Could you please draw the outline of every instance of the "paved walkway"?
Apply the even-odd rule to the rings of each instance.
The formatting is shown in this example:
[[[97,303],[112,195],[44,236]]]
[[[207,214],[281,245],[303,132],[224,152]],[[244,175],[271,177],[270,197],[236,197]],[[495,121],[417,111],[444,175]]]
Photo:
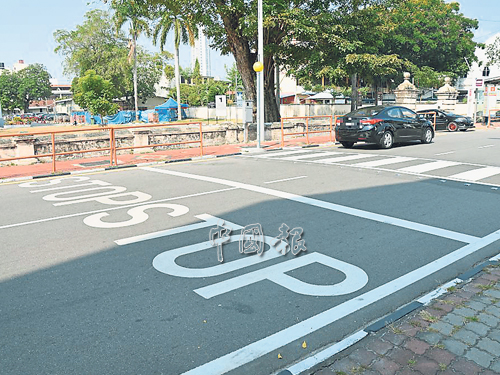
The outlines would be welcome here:
[[[500,374],[500,265],[488,267],[468,283],[464,283],[450,289],[448,294],[441,297],[428,305],[409,314],[397,321],[368,336],[349,348],[326,361],[321,367],[309,373],[316,375],[334,374],[339,375],[357,374],[374,375],[438,374],[443,375],[453,374],[480,375]],[[188,148],[137,154],[126,154],[118,155],[118,163],[120,167],[152,162],[170,162],[200,157],[200,148]],[[0,183],[5,179],[35,176],[51,175],[53,163],[37,163],[25,165],[0,166]],[[56,161],[57,173],[109,167],[109,156]],[[204,147],[204,156],[211,157],[240,153],[242,147],[251,147],[255,144],[236,144]],[[305,138],[286,140],[285,146],[305,146]],[[311,143],[325,143],[329,141],[329,136],[311,138]],[[277,148],[281,145],[277,140],[263,144],[269,148]],[[489,130],[499,129],[476,124],[476,129]]]
[[[190,148],[181,148],[145,153],[126,153],[117,155],[119,167],[135,165],[154,162],[170,162],[196,158],[201,156],[199,147],[194,147]],[[35,158],[22,160],[16,162],[23,165],[17,165],[13,162],[6,165],[0,166],[0,182],[4,179],[8,179],[32,176],[43,176],[52,174],[53,168],[52,161],[44,163],[37,162]],[[111,167],[110,162],[110,156],[89,157],[85,158],[76,153],[77,158],[72,159],[56,160],[56,174],[100,168],[106,168]],[[230,144],[214,146],[203,146],[203,153],[204,157],[213,157],[232,154],[239,153],[245,148],[255,148],[256,143],[250,143],[246,144]],[[306,138],[287,139],[285,142],[285,147],[296,146],[306,146]],[[310,139],[311,144],[323,144],[330,141],[329,136],[311,136]],[[263,146],[267,149],[279,148],[281,145],[279,141],[263,142]]]
[[[345,375],[349,374],[382,375],[432,374],[447,375],[455,374],[472,375],[487,375],[500,374],[500,265],[487,267],[471,281],[449,288],[449,293],[440,297],[424,307],[415,311],[375,333],[371,334],[349,348],[330,359],[319,369],[309,373],[316,375]]]

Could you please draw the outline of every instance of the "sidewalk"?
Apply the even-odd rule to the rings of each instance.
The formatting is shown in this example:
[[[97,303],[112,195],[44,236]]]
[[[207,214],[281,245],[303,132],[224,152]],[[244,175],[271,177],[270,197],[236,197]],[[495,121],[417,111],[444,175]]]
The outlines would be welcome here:
[[[485,268],[470,281],[448,288],[446,293],[425,306],[416,310],[400,319],[369,335],[344,351],[331,358],[309,374],[318,375],[347,375],[353,374],[376,375],[438,374],[443,375],[459,374],[468,375],[487,375],[500,374],[500,263]]]
[[[111,167],[109,155],[88,158],[80,157],[73,159],[57,160],[56,165],[56,173],[52,174],[52,162],[43,163],[31,162],[28,159],[23,162],[27,165],[8,165],[0,166],[0,184],[4,179],[9,179],[27,177],[35,177],[82,172],[90,170],[99,170],[127,167],[150,163],[161,162],[169,163],[179,161],[185,161],[200,158],[200,150],[198,146],[191,148],[183,148],[166,150],[147,153],[130,153],[118,154],[118,167]],[[204,146],[203,149],[204,158],[217,157],[242,153],[242,149],[256,147],[255,143],[247,144],[227,144],[215,146]],[[285,141],[285,147],[297,146],[295,147],[307,146],[305,138],[290,139]],[[315,137],[311,137],[311,144],[327,144],[330,140],[329,136],[319,136]],[[282,147],[279,141],[269,141],[263,143],[262,147],[268,150]]]

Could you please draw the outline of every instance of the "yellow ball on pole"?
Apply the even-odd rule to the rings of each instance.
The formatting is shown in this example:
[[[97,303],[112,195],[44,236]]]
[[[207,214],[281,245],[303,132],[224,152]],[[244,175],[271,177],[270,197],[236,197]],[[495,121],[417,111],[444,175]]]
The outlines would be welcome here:
[[[258,61],[253,64],[253,70],[256,72],[260,72],[262,71],[264,67],[262,63],[263,62]]]

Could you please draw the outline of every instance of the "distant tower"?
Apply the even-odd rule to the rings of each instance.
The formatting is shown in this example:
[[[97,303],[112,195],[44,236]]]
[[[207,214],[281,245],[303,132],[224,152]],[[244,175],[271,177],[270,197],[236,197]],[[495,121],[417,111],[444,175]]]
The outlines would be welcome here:
[[[192,47],[191,58],[191,68],[194,69],[196,59],[198,59],[200,66],[200,74],[203,76],[211,76],[210,55],[209,47],[207,38],[204,32],[202,27],[198,27],[198,37],[195,41],[195,45]]]

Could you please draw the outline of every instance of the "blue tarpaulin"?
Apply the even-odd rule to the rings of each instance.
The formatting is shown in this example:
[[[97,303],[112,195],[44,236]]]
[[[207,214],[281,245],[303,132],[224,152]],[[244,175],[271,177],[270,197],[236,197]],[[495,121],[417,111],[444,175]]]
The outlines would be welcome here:
[[[157,111],[159,116],[159,122],[165,122],[174,121],[178,119],[177,111],[178,109],[178,103],[174,99],[170,98],[166,102],[161,105],[155,107],[155,111]],[[187,108],[189,106],[186,104],[181,104],[181,108],[182,114],[181,112],[182,119],[188,118],[183,108]]]
[[[177,120],[177,110],[178,106],[176,101],[171,98],[161,105],[157,106],[154,110],[138,111],[140,121],[148,124],[149,120],[148,115],[157,111],[159,122],[168,122]],[[119,111],[118,113],[112,116],[104,116],[104,124],[126,124],[135,121],[135,111]],[[100,115],[96,115],[92,116],[88,111],[78,111],[76,112],[72,112],[71,115],[81,116],[85,116],[85,122],[89,124],[102,124],[102,119]],[[188,108],[188,104],[181,104],[182,110],[182,119],[187,118],[184,108]]]

